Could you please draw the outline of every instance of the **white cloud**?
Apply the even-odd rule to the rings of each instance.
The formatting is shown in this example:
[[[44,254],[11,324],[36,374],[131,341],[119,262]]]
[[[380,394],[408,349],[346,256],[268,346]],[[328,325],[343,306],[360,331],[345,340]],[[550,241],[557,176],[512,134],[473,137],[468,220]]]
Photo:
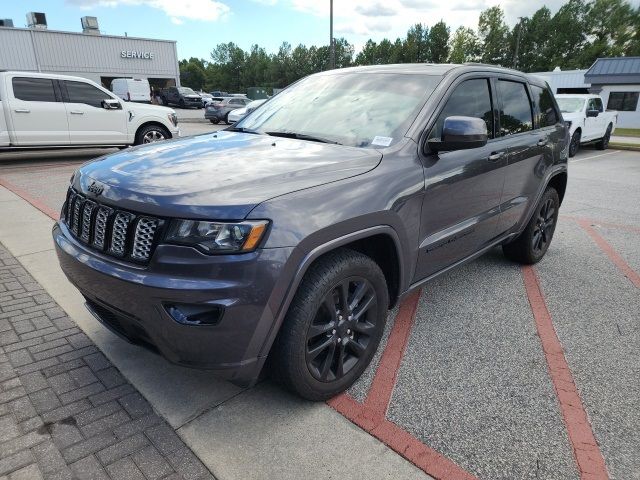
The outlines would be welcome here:
[[[230,7],[225,4],[215,0],[104,0],[66,0],[67,4],[75,5],[87,10],[97,7],[140,6],[145,6],[163,11],[171,20],[175,24],[181,25],[186,20],[217,21],[225,18],[230,12]]]
[[[355,11],[360,14],[364,16],[374,17],[387,16],[395,16],[396,10],[390,6],[377,2],[363,5],[358,5],[355,7]]]

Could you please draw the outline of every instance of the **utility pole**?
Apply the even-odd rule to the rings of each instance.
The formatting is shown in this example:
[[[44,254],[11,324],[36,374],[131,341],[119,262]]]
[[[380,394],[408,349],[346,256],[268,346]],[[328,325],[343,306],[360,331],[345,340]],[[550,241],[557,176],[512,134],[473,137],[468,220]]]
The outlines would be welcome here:
[[[335,44],[333,36],[333,0],[330,0],[330,60],[329,65],[330,63],[330,69],[335,69]]]
[[[514,56],[513,67],[515,69],[517,69],[518,64],[519,46],[521,38],[522,28],[523,26],[522,17],[518,17],[519,19],[519,25]]]

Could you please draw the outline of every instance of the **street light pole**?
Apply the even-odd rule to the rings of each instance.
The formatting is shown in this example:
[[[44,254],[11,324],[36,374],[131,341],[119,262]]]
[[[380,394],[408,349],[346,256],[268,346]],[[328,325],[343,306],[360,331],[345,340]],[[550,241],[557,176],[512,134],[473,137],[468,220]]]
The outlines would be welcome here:
[[[333,36],[333,0],[330,0],[330,63],[330,69],[335,69],[335,44]]]

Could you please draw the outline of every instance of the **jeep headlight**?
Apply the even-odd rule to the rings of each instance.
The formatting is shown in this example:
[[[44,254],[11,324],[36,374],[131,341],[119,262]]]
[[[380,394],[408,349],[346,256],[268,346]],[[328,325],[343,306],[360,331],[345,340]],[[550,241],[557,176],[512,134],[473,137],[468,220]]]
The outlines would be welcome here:
[[[229,223],[180,219],[172,220],[166,235],[165,240],[170,243],[192,246],[207,254],[224,253],[241,253],[253,251],[258,246],[266,231],[269,222],[264,220]]]

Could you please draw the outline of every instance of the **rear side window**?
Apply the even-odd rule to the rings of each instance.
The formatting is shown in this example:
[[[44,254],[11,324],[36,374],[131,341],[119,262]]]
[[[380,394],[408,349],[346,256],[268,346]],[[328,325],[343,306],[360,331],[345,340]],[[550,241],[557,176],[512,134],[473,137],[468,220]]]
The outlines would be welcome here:
[[[531,85],[531,89],[533,94],[535,104],[538,106],[539,114],[538,112],[537,124],[538,128],[553,126],[558,122],[559,117],[555,108],[551,93],[549,89]]]
[[[102,101],[111,97],[101,90],[89,84],[83,82],[65,81],[65,83],[70,103],[82,103],[99,108],[102,108]]]
[[[45,78],[14,77],[12,81],[14,96],[18,99],[25,101],[56,102],[56,99],[53,80]]]
[[[607,108],[609,109],[621,111],[636,111],[640,94],[639,92],[610,92],[608,102]]]
[[[531,105],[526,87],[523,83],[503,80],[498,80],[497,85],[498,95],[500,99],[501,108],[500,113],[500,128],[501,136],[520,133],[532,130],[533,120],[532,116]]]
[[[448,116],[465,116],[478,118],[482,119],[486,122],[489,138],[493,138],[493,115],[489,83],[488,79],[473,79],[465,81],[458,85],[447,101],[434,126],[428,138],[441,138],[444,121]]]

